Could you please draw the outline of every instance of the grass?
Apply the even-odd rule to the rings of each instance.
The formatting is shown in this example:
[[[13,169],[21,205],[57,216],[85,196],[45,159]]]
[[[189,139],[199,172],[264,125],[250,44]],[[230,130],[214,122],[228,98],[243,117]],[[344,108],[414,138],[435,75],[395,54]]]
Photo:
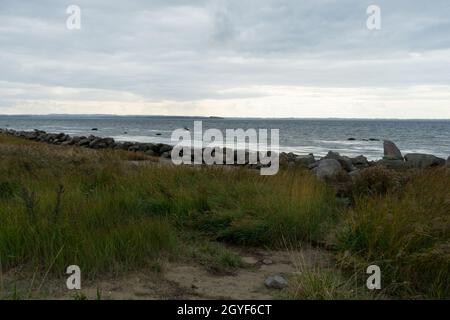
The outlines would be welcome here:
[[[293,284],[288,292],[289,298],[300,300],[349,300],[372,299],[377,298],[375,294],[369,294],[367,288],[364,287],[364,281],[357,282],[355,276],[349,277],[343,276],[340,270],[315,267],[311,267],[307,268],[301,268],[295,276],[290,279]]]
[[[351,208],[343,207],[335,197],[336,189],[328,183],[318,180],[306,170],[292,168],[281,170],[276,176],[261,176],[255,171],[243,168],[215,167],[177,167],[149,162],[136,162],[147,158],[142,154],[108,150],[96,151],[82,148],[53,146],[0,135],[0,274],[19,268],[51,277],[64,275],[67,265],[78,264],[86,278],[91,278],[146,267],[154,268],[162,257],[188,257],[202,264],[214,273],[229,273],[241,266],[240,258],[225,246],[285,247],[283,243],[320,245],[331,242],[337,261],[335,269],[306,269],[293,279],[295,290],[290,292],[290,298],[344,299],[365,298],[363,291],[356,290],[352,278],[365,279],[367,265],[376,264],[381,267],[383,288],[382,294],[390,297],[435,298],[449,298],[450,258],[450,175],[448,167],[429,170],[397,172],[377,167],[367,170],[353,183],[346,182],[346,193],[351,195]]]
[[[232,274],[238,267],[242,266],[242,264],[240,256],[228,249],[223,245],[219,243],[213,242],[204,242],[190,247],[189,255],[197,262],[204,266],[206,269],[215,274]]]
[[[293,241],[319,241],[333,223],[334,197],[330,189],[307,172],[299,171],[284,172],[274,177],[263,177],[252,171],[244,169],[203,168],[199,169],[150,164],[135,165],[124,160],[124,154],[110,151],[100,152],[78,148],[48,146],[34,143],[18,145],[13,137],[13,144],[5,143],[1,145],[0,168],[0,255],[3,271],[19,266],[31,266],[44,272],[50,268],[51,272],[62,275],[67,265],[76,264],[89,276],[94,277],[101,273],[114,273],[147,265],[162,254],[170,254],[177,246],[179,234],[186,231],[201,232],[206,238],[241,245],[254,245],[277,246],[283,237]],[[223,266],[237,265],[235,258],[222,251],[218,259]],[[1,137],[4,143],[10,138]]]
[[[385,287],[390,294],[401,297],[408,296],[427,298],[450,298],[450,172],[446,167],[438,169],[421,171],[410,175],[408,181],[401,190],[386,190],[386,194],[369,197],[360,197],[356,198],[354,207],[347,212],[338,233],[337,240],[338,249],[341,254],[341,261],[352,268],[354,264],[361,266],[375,264],[380,266]]]

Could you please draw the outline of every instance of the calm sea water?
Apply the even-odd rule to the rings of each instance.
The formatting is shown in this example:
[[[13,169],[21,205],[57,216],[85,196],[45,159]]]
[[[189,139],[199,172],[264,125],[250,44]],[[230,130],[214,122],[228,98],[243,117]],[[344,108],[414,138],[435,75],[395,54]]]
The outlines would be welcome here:
[[[450,154],[450,120],[354,120],[332,119],[321,120],[317,119],[228,119],[183,117],[129,116],[0,116],[0,128],[8,128],[20,130],[29,130],[38,129],[57,133],[62,132],[72,135],[92,135],[112,137],[117,140],[147,142],[156,142],[171,143],[170,139],[172,130],[185,127],[193,129],[194,120],[202,120],[204,130],[209,128],[226,129],[247,128],[280,129],[280,149],[287,152],[291,151],[298,154],[304,154],[313,153],[317,156],[321,156],[332,150],[348,156],[364,155],[371,159],[381,158],[383,154],[382,139],[392,139],[404,153],[412,152],[429,153],[442,157],[446,159]],[[371,138],[381,141],[363,141]],[[98,128],[98,131],[92,131],[91,128]],[[355,141],[349,141],[348,138],[355,138]]]

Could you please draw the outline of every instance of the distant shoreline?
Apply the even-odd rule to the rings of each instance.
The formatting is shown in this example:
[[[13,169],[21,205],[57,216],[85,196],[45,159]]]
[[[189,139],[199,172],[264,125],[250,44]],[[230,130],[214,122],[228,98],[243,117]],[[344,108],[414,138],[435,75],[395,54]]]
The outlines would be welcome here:
[[[330,120],[347,121],[345,120],[354,121],[428,121],[445,122],[450,121],[450,118],[443,119],[431,118],[368,118],[334,117],[325,117],[321,118],[317,117],[243,117],[218,116],[198,115],[137,115],[131,114],[127,115],[109,114],[0,114],[0,117],[43,118],[75,118],[121,118],[154,118],[183,119],[197,119],[228,120],[301,120],[318,120],[323,121]]]
[[[315,172],[320,178],[322,174],[331,177],[336,175],[340,172],[351,175],[358,175],[360,171],[379,164],[389,169],[423,169],[433,167],[450,165],[450,156],[446,159],[437,157],[431,154],[414,153],[403,154],[394,143],[388,140],[383,141],[384,156],[380,159],[372,161],[362,154],[355,157],[346,156],[334,151],[330,150],[326,156],[320,157],[311,153],[307,155],[302,155],[291,152],[279,152],[278,162],[281,167],[300,166]],[[117,141],[113,138],[92,135],[86,136],[74,136],[64,133],[48,133],[42,130],[26,131],[20,131],[0,128],[0,133],[16,137],[54,145],[78,147],[83,147],[91,149],[113,149],[126,151],[139,152],[148,156],[164,159],[172,159],[173,144],[156,143],[142,143],[134,141]],[[220,152],[228,155],[227,150],[233,150],[235,156],[231,163],[225,163],[229,165],[243,165],[258,169],[263,166],[259,161],[255,162],[249,161],[251,155],[257,152],[249,148],[229,147],[220,147]],[[244,162],[240,163],[237,159],[238,150],[245,150]],[[97,127],[91,130],[98,131]],[[192,157],[194,152],[190,151]]]

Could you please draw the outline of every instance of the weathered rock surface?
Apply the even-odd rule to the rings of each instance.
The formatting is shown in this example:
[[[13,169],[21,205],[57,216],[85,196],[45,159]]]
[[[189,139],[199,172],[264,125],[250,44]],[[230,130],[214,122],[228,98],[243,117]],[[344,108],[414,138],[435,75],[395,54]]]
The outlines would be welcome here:
[[[384,159],[387,160],[403,160],[403,157],[399,149],[395,144],[395,143],[389,140],[384,140],[383,144],[384,152]]]
[[[164,144],[160,144],[156,145],[158,146],[159,153],[162,154],[172,150],[173,148],[172,146]]]
[[[304,167],[307,167],[316,162],[315,158],[313,154],[308,154],[310,155],[299,155],[294,157],[294,163],[300,165]]]
[[[110,138],[95,138],[89,143],[89,147],[94,149],[98,149],[109,148],[113,147],[114,143],[115,143],[114,139]]]
[[[335,176],[341,172],[342,171],[342,167],[340,163],[337,160],[333,159],[323,159],[319,161],[316,167],[312,169],[316,176],[322,179],[325,178],[330,178]]]
[[[353,165],[352,161],[349,157],[343,156],[336,152],[330,151],[328,153],[323,159],[333,159],[338,161],[342,167],[342,168],[348,172],[354,171],[356,169]]]
[[[266,287],[271,288],[278,289],[282,289],[286,287],[288,283],[287,284],[287,280],[283,277],[279,275],[274,275],[276,276],[270,276],[267,278],[266,279],[264,283]]]
[[[439,158],[433,155],[427,154],[416,153],[413,153],[405,155],[406,164],[410,167],[415,168],[429,168],[429,167],[445,165],[446,162],[445,159]]]
[[[359,169],[361,169],[369,167],[369,163],[367,159],[367,158],[362,155],[358,156],[350,159],[353,165],[354,166]]]
[[[156,157],[160,155],[156,152],[150,149],[145,152],[146,155]]]
[[[380,164],[384,166],[389,169],[403,169],[407,168],[407,166],[404,160],[396,159],[387,159],[383,158],[382,160],[378,161],[378,164]]]

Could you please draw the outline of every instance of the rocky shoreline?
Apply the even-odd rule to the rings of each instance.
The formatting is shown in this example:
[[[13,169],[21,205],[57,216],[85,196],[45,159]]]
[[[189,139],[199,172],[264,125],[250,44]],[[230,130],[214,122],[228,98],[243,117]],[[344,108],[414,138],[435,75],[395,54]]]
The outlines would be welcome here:
[[[450,155],[447,160],[430,154],[414,153],[403,155],[393,141],[383,140],[384,154],[383,158],[377,161],[369,161],[365,156],[361,155],[353,158],[341,155],[338,153],[331,151],[324,157],[318,158],[312,154],[306,155],[299,155],[292,153],[281,152],[279,157],[280,161],[280,166],[290,167],[295,166],[301,166],[310,169],[320,178],[326,178],[334,176],[340,173],[345,173],[351,176],[356,175],[362,170],[377,165],[381,165],[389,169],[409,169],[413,168],[422,169],[438,166],[450,165]],[[170,159],[173,146],[161,143],[156,144],[152,143],[128,142],[116,141],[112,138],[105,138],[92,135],[88,136],[73,136],[63,133],[48,133],[42,130],[24,131],[19,131],[11,129],[0,129],[0,133],[29,140],[37,141],[55,145],[68,146],[76,146],[94,149],[112,149],[123,150],[133,152],[141,152],[148,156]],[[261,168],[260,164],[256,164],[249,165],[247,162],[245,165],[255,168]],[[234,150],[236,160],[236,151]],[[247,156],[250,153],[246,151]]]

